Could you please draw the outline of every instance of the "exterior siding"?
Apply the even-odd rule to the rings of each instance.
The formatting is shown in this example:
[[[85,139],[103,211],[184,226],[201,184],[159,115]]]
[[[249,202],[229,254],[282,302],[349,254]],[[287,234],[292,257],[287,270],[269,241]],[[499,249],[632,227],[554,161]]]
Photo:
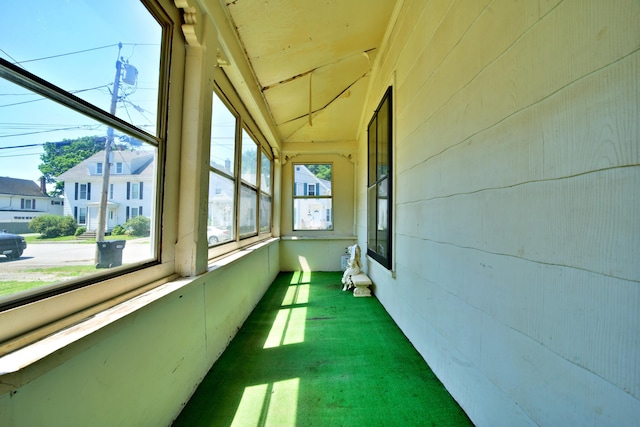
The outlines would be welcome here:
[[[116,163],[112,165],[109,184],[113,186],[113,198],[109,190],[108,197],[109,209],[115,210],[113,219],[108,218],[106,223],[107,231],[118,225],[124,224],[129,218],[128,212],[133,208],[142,209],[143,215],[149,216],[152,211],[154,202],[153,187],[153,175],[148,171],[153,170],[153,163],[148,163],[149,156],[141,156],[142,160],[135,158],[129,161],[122,159],[122,174],[116,173]],[[76,217],[79,208],[86,208],[90,210],[87,214],[87,224],[81,224],[89,230],[95,230],[97,223],[97,212],[102,190],[102,175],[98,175],[96,165],[102,161],[103,153],[98,153],[61,175],[59,179],[65,182],[65,215],[70,215]],[[87,184],[90,189],[90,199],[80,199],[78,190],[79,184]],[[132,188],[134,184],[142,185],[142,192],[138,191],[138,198],[133,199]],[[146,164],[143,172],[139,169]]]

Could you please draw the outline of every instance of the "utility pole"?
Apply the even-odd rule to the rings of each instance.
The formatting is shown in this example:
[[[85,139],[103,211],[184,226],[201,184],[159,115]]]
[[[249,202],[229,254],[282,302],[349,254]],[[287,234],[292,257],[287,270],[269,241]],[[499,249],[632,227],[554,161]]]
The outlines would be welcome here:
[[[98,218],[98,226],[96,234],[96,242],[104,242],[104,240],[107,216],[107,212],[109,187],[111,159],[111,150],[114,137],[114,131],[112,127],[107,128],[107,139],[105,145],[105,150],[102,187]],[[115,116],[123,64],[120,55],[123,43],[119,43],[119,47],[116,65],[116,70],[110,108],[110,113]],[[99,262],[99,253],[96,249],[96,262]]]

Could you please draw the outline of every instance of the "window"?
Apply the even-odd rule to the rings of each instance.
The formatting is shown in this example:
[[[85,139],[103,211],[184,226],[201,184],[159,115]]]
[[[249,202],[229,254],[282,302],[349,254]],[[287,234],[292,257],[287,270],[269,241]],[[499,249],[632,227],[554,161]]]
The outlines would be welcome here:
[[[272,200],[271,191],[271,162],[264,152],[261,155],[261,162],[260,187],[261,191],[260,208],[260,232],[268,232],[271,228],[271,198]]]
[[[368,126],[368,165],[367,220],[368,237],[367,250],[368,255],[387,268],[391,270],[392,240],[391,220],[392,196],[392,163],[391,159],[392,147],[392,89],[390,86],[384,96]]]
[[[136,183],[127,182],[126,199],[129,200],[134,200],[143,199],[143,191],[144,185],[143,187],[144,182]]]
[[[212,104],[212,117],[209,167],[210,167],[208,210],[208,227],[209,233],[208,240],[210,244],[223,243],[235,239],[235,212],[236,206],[235,187],[236,179],[235,174],[236,130],[238,118],[214,92]],[[212,239],[213,235],[217,230],[221,231]]]
[[[78,190],[76,199],[85,200],[90,200],[90,188],[91,190],[90,184],[79,184],[78,186]]]
[[[73,260],[81,272],[67,275],[47,274],[47,269],[56,264],[43,255],[36,258],[42,271],[39,277],[6,286],[0,290],[0,309],[11,307],[100,282],[105,275],[132,273],[131,267],[158,260],[159,240],[156,230],[160,229],[156,182],[162,184],[157,167],[165,139],[167,118],[168,58],[171,22],[155,2],[148,8],[143,1],[115,0],[108,2],[79,0],[72,2],[38,2],[38,8],[30,2],[11,2],[2,11],[9,16],[28,16],[29,19],[9,20],[0,27],[0,92],[3,96],[2,119],[26,129],[37,129],[39,132],[18,132],[3,135],[0,145],[6,155],[0,158],[0,169],[3,175],[28,179],[45,174],[50,183],[57,182],[58,196],[64,196],[65,204],[60,203],[61,215],[70,217],[88,230],[106,234],[124,222],[126,206],[124,191],[118,191],[119,181],[111,181],[110,172],[129,173],[140,184],[137,190],[141,206],[136,207],[138,215],[145,213],[151,220],[151,238],[141,239],[138,251],[123,253],[122,266],[109,271],[96,268],[96,245],[69,243],[86,251],[86,255]],[[72,25],[59,32],[60,23],[72,21]],[[118,10],[117,25],[114,25],[113,12]],[[141,181],[146,180],[152,184],[143,188]],[[39,168],[43,164],[49,167],[41,172]],[[20,162],[15,161],[16,154],[22,156]],[[23,256],[30,256],[28,246]]]
[[[36,208],[36,200],[34,199],[23,199],[25,198],[21,199],[21,209],[28,210],[35,210]]]
[[[249,133],[243,128],[241,143],[242,148],[241,165],[241,181],[240,214],[240,235],[243,236],[255,234],[257,231],[257,188],[257,171],[258,155],[257,157],[258,148],[257,144]]]
[[[294,167],[294,198],[293,202],[294,210],[294,230],[329,230],[333,229],[332,213],[332,164],[296,164]]]
[[[250,129],[250,123],[234,108],[226,96],[214,92],[212,104],[211,137],[210,145],[207,238],[210,246],[231,242],[236,242],[271,231],[271,174],[272,162],[260,134]]]
[[[85,207],[79,207],[78,209],[78,213],[77,218],[78,224],[84,225],[86,224],[86,220],[87,208]]]

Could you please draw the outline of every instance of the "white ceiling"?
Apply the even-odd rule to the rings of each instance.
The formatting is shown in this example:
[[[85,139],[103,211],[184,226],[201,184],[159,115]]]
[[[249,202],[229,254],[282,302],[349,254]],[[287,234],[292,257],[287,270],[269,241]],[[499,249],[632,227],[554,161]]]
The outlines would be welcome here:
[[[226,8],[262,91],[282,142],[295,142],[352,141],[356,139],[371,68],[383,38],[395,4],[394,0],[225,0]]]

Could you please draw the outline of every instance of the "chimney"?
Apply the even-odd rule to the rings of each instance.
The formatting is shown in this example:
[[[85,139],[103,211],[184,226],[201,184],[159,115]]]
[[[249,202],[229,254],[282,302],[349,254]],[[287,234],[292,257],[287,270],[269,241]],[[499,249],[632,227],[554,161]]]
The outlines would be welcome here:
[[[230,171],[231,170],[230,165],[231,167],[230,160],[231,159],[226,159],[225,162],[225,169],[226,171]]]
[[[46,185],[46,180],[44,176],[43,175],[40,179],[40,188],[43,195],[49,195],[47,194]]]

